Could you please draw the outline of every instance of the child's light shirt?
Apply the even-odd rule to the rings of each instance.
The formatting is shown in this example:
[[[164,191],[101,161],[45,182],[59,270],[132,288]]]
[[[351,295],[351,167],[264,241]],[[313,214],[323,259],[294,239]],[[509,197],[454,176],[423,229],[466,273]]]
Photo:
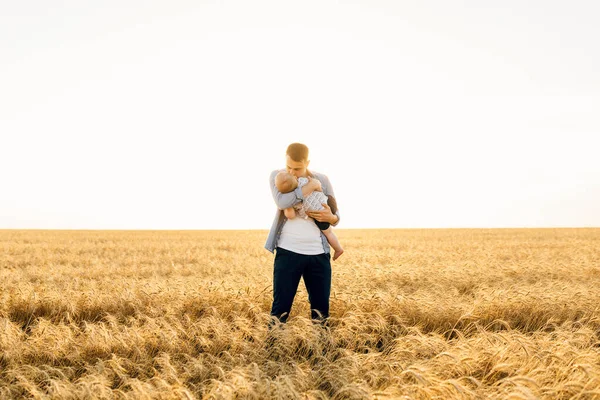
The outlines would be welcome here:
[[[323,192],[319,191],[313,191],[310,195],[304,198],[303,202],[299,203],[294,207],[299,217],[307,219],[306,211],[318,211],[323,209],[322,203],[326,204],[328,199]],[[308,178],[304,177],[300,177],[298,180],[298,187],[301,188],[309,182]]]

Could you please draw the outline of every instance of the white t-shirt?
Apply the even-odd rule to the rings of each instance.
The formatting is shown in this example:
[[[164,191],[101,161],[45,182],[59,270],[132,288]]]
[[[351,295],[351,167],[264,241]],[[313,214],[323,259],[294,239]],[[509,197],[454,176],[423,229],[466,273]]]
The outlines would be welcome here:
[[[296,218],[285,221],[278,240],[277,246],[296,253],[306,255],[315,255],[324,253],[323,243],[321,237],[321,231],[315,223],[313,219]]]

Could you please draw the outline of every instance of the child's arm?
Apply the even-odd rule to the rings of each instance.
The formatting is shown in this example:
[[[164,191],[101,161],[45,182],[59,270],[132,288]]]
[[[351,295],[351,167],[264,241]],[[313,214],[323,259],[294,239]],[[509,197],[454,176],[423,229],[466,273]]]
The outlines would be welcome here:
[[[284,215],[285,215],[287,219],[293,219],[296,217],[296,213],[293,207],[289,207],[289,208],[284,209]]]

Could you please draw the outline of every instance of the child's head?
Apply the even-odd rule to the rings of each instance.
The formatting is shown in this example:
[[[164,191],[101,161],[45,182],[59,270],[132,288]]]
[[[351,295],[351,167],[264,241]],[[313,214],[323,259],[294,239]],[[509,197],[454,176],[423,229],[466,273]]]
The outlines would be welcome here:
[[[279,192],[283,193],[287,193],[292,191],[296,189],[298,185],[298,181],[295,176],[287,172],[281,172],[276,175],[275,183]]]

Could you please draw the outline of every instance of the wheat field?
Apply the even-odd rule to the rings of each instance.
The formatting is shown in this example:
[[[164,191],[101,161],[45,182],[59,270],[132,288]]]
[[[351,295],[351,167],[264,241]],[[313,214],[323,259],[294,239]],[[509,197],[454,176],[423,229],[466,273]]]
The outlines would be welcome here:
[[[301,282],[288,323],[275,329],[267,340],[272,291],[273,255],[263,248],[267,231],[0,231],[0,398],[119,399],[432,399],[600,399],[600,229],[572,229],[336,230],[346,252],[333,266],[330,328],[326,330],[312,324],[306,290]]]

